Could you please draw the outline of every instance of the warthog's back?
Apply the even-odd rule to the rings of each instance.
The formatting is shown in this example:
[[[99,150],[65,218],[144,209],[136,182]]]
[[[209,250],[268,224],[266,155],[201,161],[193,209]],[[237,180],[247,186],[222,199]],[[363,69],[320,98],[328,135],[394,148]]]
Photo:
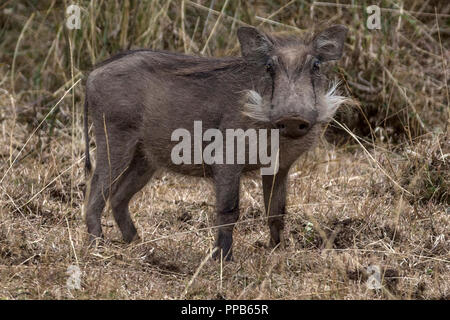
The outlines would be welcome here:
[[[207,110],[213,118],[216,111],[222,113],[225,108],[236,108],[236,102],[243,83],[248,79],[242,79],[236,75],[242,68],[242,58],[205,58],[174,53],[145,50],[138,50],[120,54],[105,61],[92,71],[87,81],[87,88],[89,99],[93,106],[102,112],[115,112],[114,108],[129,112],[143,112],[143,107],[153,115],[157,113],[165,117],[173,117],[175,111],[179,120],[185,119],[189,121],[197,119]]]
[[[246,76],[242,76],[243,64],[242,58],[205,58],[174,53],[145,50],[139,50],[117,55],[100,64],[89,76],[87,83],[87,94],[89,98],[90,109],[97,131],[104,130],[102,123],[106,120],[111,130],[118,129],[121,133],[130,136],[131,141],[142,140],[146,152],[154,161],[171,167],[170,150],[177,143],[171,140],[171,135],[176,129],[183,128],[194,134],[194,121],[201,119],[204,131],[210,128],[220,128],[223,123],[232,123],[238,129],[246,126],[235,119],[240,117],[240,100],[244,89],[252,84]],[[204,175],[204,167],[198,166],[174,166],[173,170],[198,175]]]

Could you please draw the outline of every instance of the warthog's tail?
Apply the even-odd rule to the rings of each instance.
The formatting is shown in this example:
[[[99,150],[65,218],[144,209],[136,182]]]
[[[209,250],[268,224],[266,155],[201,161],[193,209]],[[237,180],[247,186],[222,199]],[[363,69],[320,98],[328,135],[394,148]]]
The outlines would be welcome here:
[[[88,123],[88,99],[87,94],[86,92],[84,107],[84,126],[85,146],[85,176],[87,179],[90,175],[92,167],[90,159],[89,146],[89,139],[88,130],[89,132]]]

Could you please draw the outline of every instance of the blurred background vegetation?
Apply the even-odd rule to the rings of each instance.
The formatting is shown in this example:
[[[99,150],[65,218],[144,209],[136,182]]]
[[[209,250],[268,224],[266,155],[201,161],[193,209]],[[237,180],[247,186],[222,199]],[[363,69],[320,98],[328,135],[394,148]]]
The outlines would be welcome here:
[[[339,23],[347,25],[350,29],[343,59],[332,68],[329,78],[341,81],[341,92],[354,99],[355,105],[341,107],[336,119],[355,134],[366,147],[372,148],[376,145],[391,150],[408,148],[424,137],[438,136],[444,143],[448,143],[449,108],[448,71],[450,28],[450,2],[437,0],[377,1],[381,9],[381,30],[369,30],[366,26],[367,14],[366,7],[374,1],[339,1],[343,6],[327,3],[302,0],[282,1],[201,0],[89,1],[29,0],[19,1],[5,0],[0,3],[0,86],[10,94],[14,101],[14,113],[2,117],[14,116],[17,123],[27,125],[31,132],[43,120],[38,133],[37,149],[48,148],[57,134],[73,128],[66,133],[81,144],[82,102],[84,93],[83,82],[95,64],[120,51],[137,48],[146,48],[175,51],[208,56],[226,56],[240,54],[235,30],[242,25],[253,25],[270,32],[285,31],[297,33],[313,32],[327,24]],[[327,131],[327,140],[350,149],[359,146],[345,130],[332,123]],[[72,3],[81,7],[81,29],[69,30],[65,24],[67,16],[66,9]],[[68,88],[79,79],[83,80],[69,93],[70,98],[64,99],[50,115],[47,114]],[[73,151],[81,157],[81,146]]]

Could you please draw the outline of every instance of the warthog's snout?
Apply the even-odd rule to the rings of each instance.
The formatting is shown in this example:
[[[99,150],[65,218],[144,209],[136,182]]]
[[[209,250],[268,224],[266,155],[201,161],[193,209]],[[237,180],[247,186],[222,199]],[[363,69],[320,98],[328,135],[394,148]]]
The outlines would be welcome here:
[[[276,127],[280,130],[280,135],[294,139],[299,138],[303,136],[308,133],[313,124],[312,122],[305,119],[297,116],[298,117],[284,117],[280,119],[275,122]]]

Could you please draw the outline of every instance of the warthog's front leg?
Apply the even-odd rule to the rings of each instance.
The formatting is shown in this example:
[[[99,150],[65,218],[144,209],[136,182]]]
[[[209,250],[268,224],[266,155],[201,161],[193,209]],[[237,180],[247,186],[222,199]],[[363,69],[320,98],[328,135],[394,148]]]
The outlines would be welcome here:
[[[282,170],[281,168],[275,176],[271,175],[266,175],[262,176],[263,186],[263,190],[265,207],[271,234],[270,245],[273,247],[279,246],[284,247],[283,239],[284,219],[286,199],[286,192],[287,176],[288,170]]]
[[[217,258],[221,256],[228,261],[232,259],[232,238],[234,225],[237,221],[239,217],[239,194],[241,169],[237,166],[224,165],[220,165],[214,168],[213,172],[216,194],[216,206],[217,218],[216,223],[218,227],[216,242],[217,249],[212,258]]]

